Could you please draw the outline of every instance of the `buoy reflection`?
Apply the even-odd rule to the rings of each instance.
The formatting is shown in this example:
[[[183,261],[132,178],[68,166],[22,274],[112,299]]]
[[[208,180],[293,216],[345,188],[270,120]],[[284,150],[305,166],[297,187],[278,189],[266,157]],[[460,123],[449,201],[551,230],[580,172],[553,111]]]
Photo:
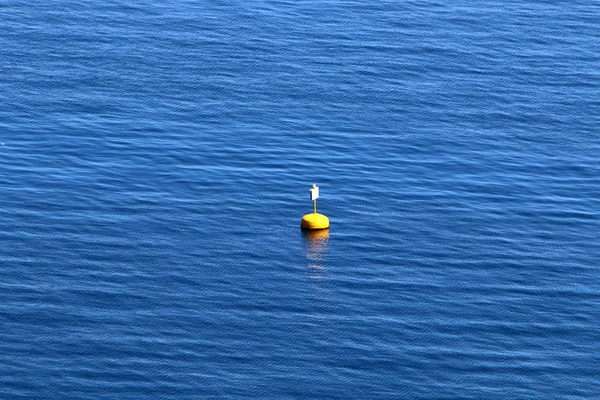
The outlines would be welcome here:
[[[328,249],[329,233],[329,229],[325,229],[321,230],[307,230],[303,231],[303,236],[304,240],[306,257],[309,263],[308,265],[311,271],[311,275],[309,277],[312,279],[322,279],[324,270],[324,259]]]

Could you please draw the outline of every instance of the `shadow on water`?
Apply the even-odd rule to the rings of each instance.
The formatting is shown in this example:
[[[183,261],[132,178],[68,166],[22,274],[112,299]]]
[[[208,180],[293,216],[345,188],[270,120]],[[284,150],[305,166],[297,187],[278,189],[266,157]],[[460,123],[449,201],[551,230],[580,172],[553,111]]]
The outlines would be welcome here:
[[[327,253],[329,242],[329,229],[325,229],[321,230],[303,230],[302,233],[304,241],[304,246],[306,257],[309,263],[308,266],[312,275],[308,276],[312,279],[322,279],[325,268],[324,260]]]

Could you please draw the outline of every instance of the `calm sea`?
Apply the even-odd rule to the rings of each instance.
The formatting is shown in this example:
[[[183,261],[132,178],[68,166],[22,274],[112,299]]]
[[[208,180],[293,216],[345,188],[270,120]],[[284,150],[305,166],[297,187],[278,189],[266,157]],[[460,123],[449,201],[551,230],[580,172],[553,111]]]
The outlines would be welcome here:
[[[0,399],[595,399],[600,397],[600,5],[598,1],[366,1],[352,0],[264,1],[44,1],[1,0],[0,13]],[[307,191],[313,183],[321,187],[318,210],[331,218],[330,231],[304,236],[299,227],[301,216],[313,210]]]

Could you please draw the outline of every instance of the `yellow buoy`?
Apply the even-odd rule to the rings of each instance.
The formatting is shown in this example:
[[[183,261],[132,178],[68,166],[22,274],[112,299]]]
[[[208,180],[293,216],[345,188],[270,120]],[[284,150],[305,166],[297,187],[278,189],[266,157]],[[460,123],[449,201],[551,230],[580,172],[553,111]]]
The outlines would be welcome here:
[[[319,188],[313,184],[313,186],[310,190],[310,197],[314,204],[314,212],[309,214],[304,215],[301,221],[301,225],[302,229],[315,230],[325,229],[329,228],[329,221],[328,217],[322,214],[317,213],[316,206],[316,200],[319,196]]]
[[[303,216],[301,223],[301,227],[304,229],[316,230],[329,228],[329,221],[328,217],[322,214],[316,213],[311,213]]]

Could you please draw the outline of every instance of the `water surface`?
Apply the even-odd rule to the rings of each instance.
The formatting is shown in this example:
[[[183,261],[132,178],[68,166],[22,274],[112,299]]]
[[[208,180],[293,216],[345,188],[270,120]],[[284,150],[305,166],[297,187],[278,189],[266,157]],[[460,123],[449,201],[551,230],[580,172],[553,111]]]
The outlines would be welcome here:
[[[592,1],[468,2],[253,1],[106,2],[56,1],[46,4],[12,0],[0,2],[0,351],[0,397],[8,399],[310,399],[505,399],[530,398],[591,399],[600,393],[600,345],[598,341],[600,233],[599,41],[600,5]],[[331,230],[320,235],[302,235],[299,218],[313,209],[307,191],[314,182],[320,186],[319,210],[331,218]]]

